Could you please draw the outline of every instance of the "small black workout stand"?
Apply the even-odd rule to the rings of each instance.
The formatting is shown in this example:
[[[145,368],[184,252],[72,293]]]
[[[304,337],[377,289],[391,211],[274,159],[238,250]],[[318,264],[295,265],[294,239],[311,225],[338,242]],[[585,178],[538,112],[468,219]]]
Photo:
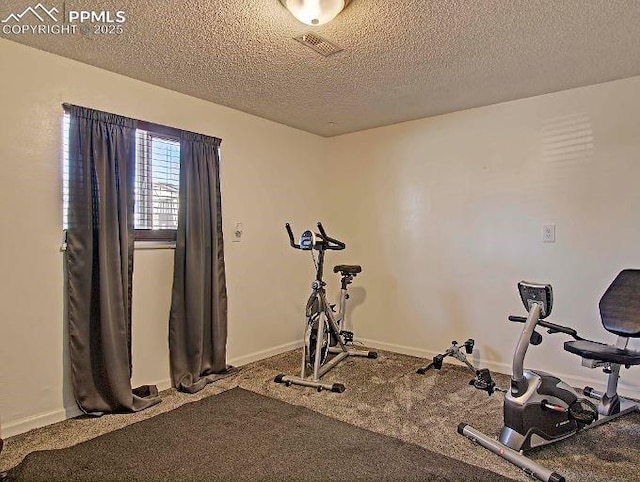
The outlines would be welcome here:
[[[353,332],[344,330],[346,314],[346,303],[349,298],[348,286],[363,269],[358,265],[338,265],[333,268],[334,273],[340,273],[341,289],[337,304],[330,304],[327,300],[323,275],[325,252],[329,250],[345,250],[346,244],[327,235],[321,223],[317,223],[318,233],[314,233],[310,230],[303,232],[298,243],[295,242],[291,225],[285,224],[291,246],[296,249],[318,253],[318,261],[313,257],[316,270],[316,278],[311,285],[311,293],[306,304],[305,317],[306,323],[300,377],[279,374],[273,381],[287,386],[296,385],[315,388],[318,392],[325,390],[340,393],[346,389],[343,383],[323,383],[320,378],[347,357],[353,356],[373,359],[377,358],[377,352],[353,348]],[[340,308],[336,313],[336,305]]]
[[[485,368],[479,369],[474,366],[468,359],[466,355],[472,354],[475,343],[474,339],[469,339],[460,346],[454,339],[451,345],[444,353],[434,356],[431,363],[416,370],[417,374],[424,374],[431,369],[440,370],[446,357],[452,357],[464,363],[469,370],[473,373],[475,377],[468,384],[473,386],[479,390],[486,391],[490,396],[496,391],[500,391],[504,392],[506,390],[497,387],[491,376],[489,369]]]

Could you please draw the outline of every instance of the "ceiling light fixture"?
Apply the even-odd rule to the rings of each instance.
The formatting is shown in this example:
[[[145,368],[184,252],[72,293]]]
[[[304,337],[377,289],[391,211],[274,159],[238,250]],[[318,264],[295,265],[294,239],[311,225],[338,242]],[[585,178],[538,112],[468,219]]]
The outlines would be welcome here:
[[[351,0],[279,0],[282,5],[289,10],[291,14],[301,22],[313,26],[318,26],[326,23],[332,20],[349,4]]]

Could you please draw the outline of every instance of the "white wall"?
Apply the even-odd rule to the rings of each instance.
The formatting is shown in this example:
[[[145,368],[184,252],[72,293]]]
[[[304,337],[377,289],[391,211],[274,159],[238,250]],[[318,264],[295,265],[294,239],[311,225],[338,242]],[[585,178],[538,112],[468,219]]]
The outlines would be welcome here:
[[[228,357],[231,363],[240,364],[295,345],[302,337],[300,318],[307,292],[308,265],[292,255],[283,226],[286,221],[309,224],[323,214],[318,187],[325,147],[325,139],[285,126],[0,39],[0,63],[4,72],[0,79],[0,157],[3,166],[0,181],[0,251],[2,271],[0,286],[0,421],[3,437],[61,419],[75,411],[67,374],[63,314],[63,257],[59,250],[61,242],[61,103],[68,102],[222,138],[222,192],[229,307]],[[155,383],[168,386],[167,326],[174,253],[167,251],[135,251],[133,322],[134,384]],[[243,242],[231,243],[236,222],[244,223]]]
[[[477,339],[478,358],[507,374],[520,327],[506,321],[506,315],[524,313],[515,286],[520,279],[549,282],[554,286],[555,304],[552,319],[576,327],[583,336],[612,341],[600,325],[597,304],[604,290],[622,268],[640,266],[640,77],[618,81],[360,132],[329,139],[328,162],[335,184],[333,192],[344,208],[340,228],[348,233],[354,260],[362,262],[363,303],[353,313],[358,335],[377,345],[406,353],[431,355],[448,347],[451,340]],[[569,375],[575,381],[588,377],[604,382],[604,374],[581,367],[579,358],[562,350],[565,337],[548,335],[543,344],[530,350],[527,365]],[[625,390],[640,395],[640,369],[624,373]],[[542,225],[556,224],[557,243],[542,244]]]
[[[0,279],[0,417],[3,437],[63,418],[75,410],[68,384],[63,314],[62,256],[59,252],[61,228],[61,102],[69,102],[223,138],[222,190],[229,306],[229,360],[241,364],[293,346],[303,337],[300,316],[312,273],[308,257],[290,250],[282,225],[289,220],[298,231],[321,219],[349,248],[327,260],[360,263],[365,267],[351,291],[352,325],[358,337],[397,351],[428,356],[443,349],[453,340],[477,339],[477,356],[493,368],[507,370],[519,328],[505,321],[508,314],[523,312],[514,287],[520,278],[552,282],[556,298],[553,319],[577,327],[585,336],[608,339],[599,325],[596,302],[610,281],[623,267],[640,267],[640,77],[325,139],[265,120],[0,39],[0,106],[0,157],[3,167],[0,179],[0,252],[3,275]],[[173,257],[172,251],[137,251],[134,281],[134,383],[168,383],[167,321]],[[580,367],[578,358],[561,351],[562,336],[554,336],[530,351],[529,365],[570,375],[572,380],[588,377],[602,381],[602,375]],[[584,152],[569,160],[555,144],[567,126],[577,131],[590,126],[593,140],[583,131]],[[625,373],[624,391],[640,394],[640,373]],[[542,224],[557,224],[557,243],[541,244]],[[243,242],[231,243],[236,222],[244,223]],[[319,183],[331,173],[332,189],[321,191]]]

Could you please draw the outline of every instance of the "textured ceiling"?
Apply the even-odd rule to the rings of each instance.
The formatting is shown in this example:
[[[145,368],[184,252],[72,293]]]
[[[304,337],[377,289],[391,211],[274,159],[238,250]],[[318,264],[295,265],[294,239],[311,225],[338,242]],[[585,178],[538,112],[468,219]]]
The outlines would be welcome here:
[[[325,136],[330,136],[438,114],[632,76],[640,74],[640,0],[354,0],[332,23],[314,28],[298,23],[276,0],[194,0],[190,1],[66,0],[66,10],[125,10],[127,18],[123,34],[98,36],[6,35],[2,37],[141,80]],[[326,59],[291,38],[312,30],[346,49]],[[0,9],[1,19],[38,2],[3,0]],[[63,8],[63,1],[41,1],[45,6]]]

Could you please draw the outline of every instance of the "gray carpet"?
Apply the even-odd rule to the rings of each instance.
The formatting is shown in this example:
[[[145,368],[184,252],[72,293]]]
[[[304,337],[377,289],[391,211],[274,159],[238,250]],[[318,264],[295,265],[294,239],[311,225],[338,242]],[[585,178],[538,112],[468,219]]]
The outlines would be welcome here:
[[[273,383],[274,376],[280,373],[298,373],[300,351],[293,351],[245,366],[239,374],[212,384],[196,395],[187,395],[171,390],[162,393],[164,402],[137,414],[105,416],[99,419],[75,419],[56,424],[8,439],[0,460],[0,471],[16,465],[31,451],[66,447],[176,408],[183,404],[216,394],[237,386],[313,410],[328,416],[381,434],[388,435],[523,482],[529,479],[509,463],[473,444],[455,432],[459,422],[466,422],[489,435],[497,435],[502,423],[502,394],[487,395],[468,386],[469,372],[460,367],[446,364],[443,370],[422,376],[413,372],[426,361],[417,358],[381,351],[378,360],[348,359],[326,375],[325,379],[345,383],[348,389],[342,394],[326,392],[318,393],[313,390],[295,386],[287,387]],[[569,481],[589,480],[599,482],[640,480],[640,414],[634,414],[595,429],[583,432],[565,441],[544,448],[533,454],[534,459],[552,469],[565,475]],[[499,386],[507,387],[509,379],[505,375],[495,377]]]
[[[494,473],[432,452],[416,445],[353,426],[310,410],[238,388],[234,388],[221,394],[201,400],[66,449],[30,453],[9,475],[12,481],[72,482],[93,481],[157,481],[170,479],[185,481],[234,480],[351,480],[456,481],[465,480],[506,481],[511,480]]]

